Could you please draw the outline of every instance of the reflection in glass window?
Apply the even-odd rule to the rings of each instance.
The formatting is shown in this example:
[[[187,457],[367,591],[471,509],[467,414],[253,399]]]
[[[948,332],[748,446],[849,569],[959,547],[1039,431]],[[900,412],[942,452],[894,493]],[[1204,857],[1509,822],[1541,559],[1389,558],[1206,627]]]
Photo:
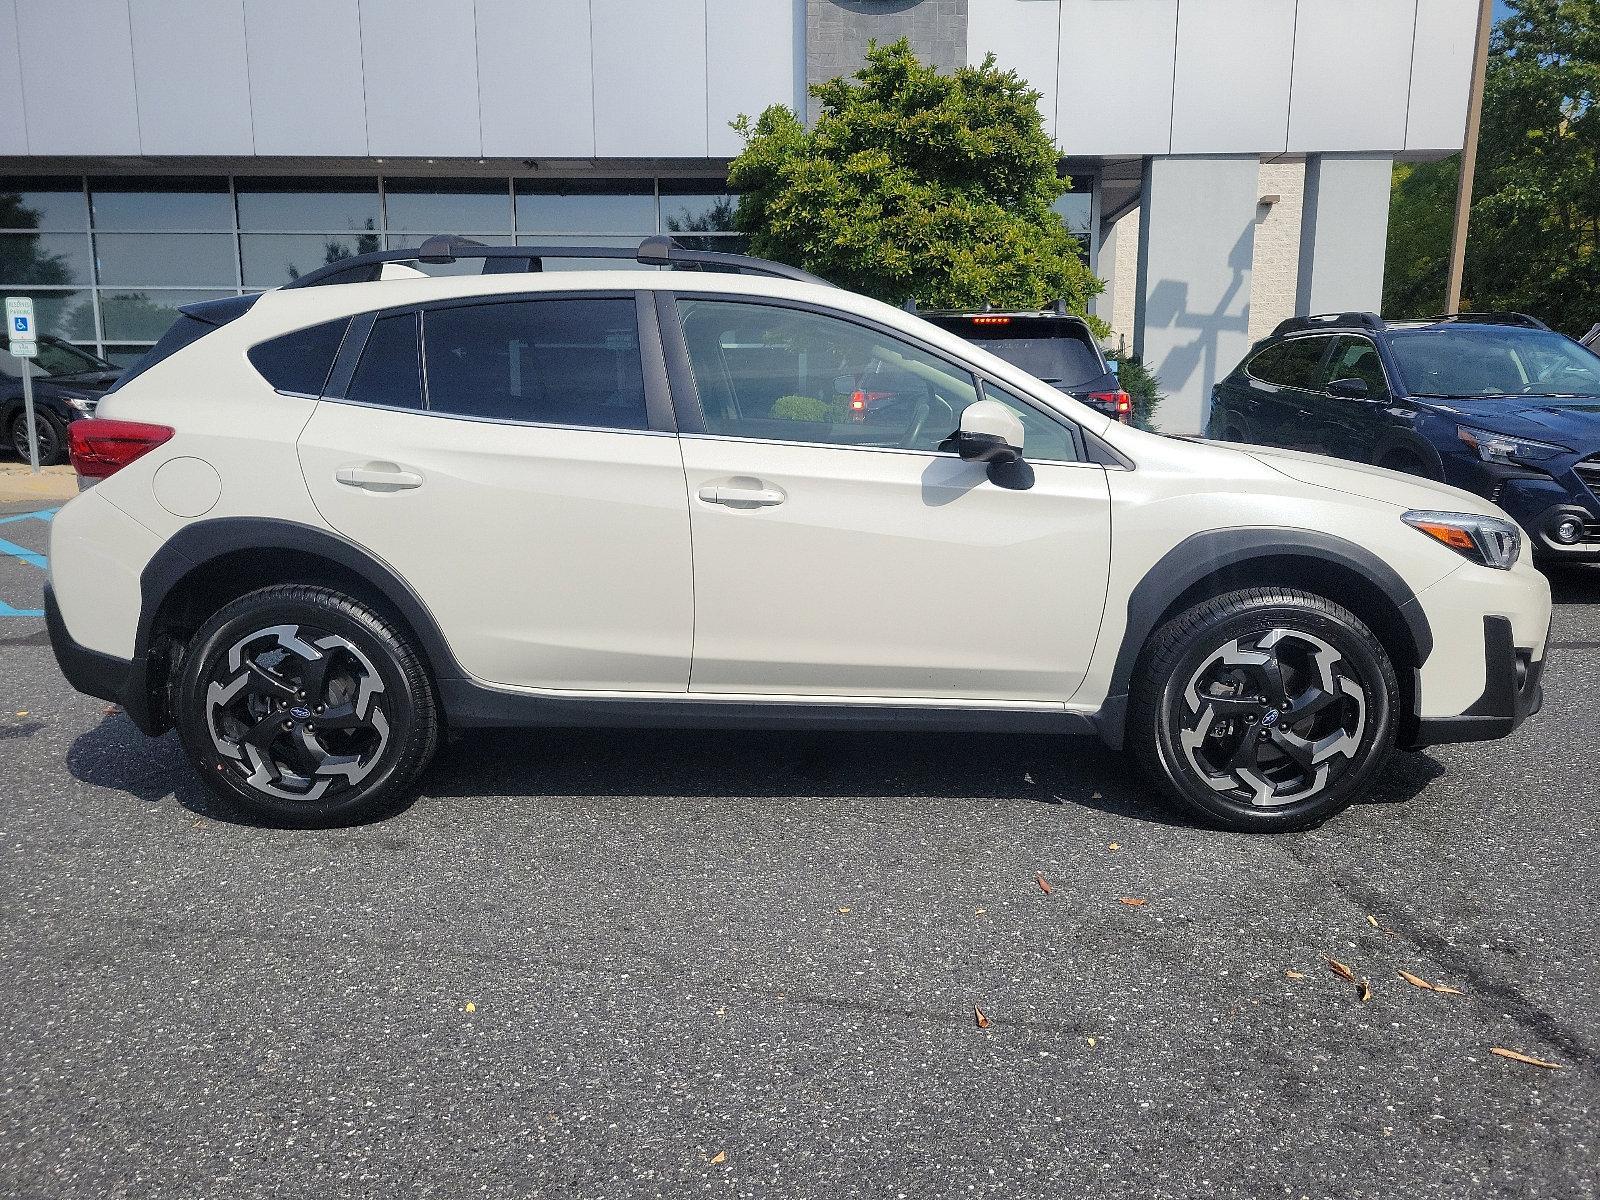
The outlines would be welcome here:
[[[82,232],[89,228],[86,202],[79,179],[74,177],[66,180],[46,180],[14,179],[7,181],[10,187],[18,190],[0,192],[0,229],[35,229],[45,231]]]
[[[188,181],[162,180],[159,187],[132,187],[119,181],[90,180],[93,222],[96,229],[106,231],[227,231],[233,228],[233,210],[226,179]]]
[[[346,398],[354,402],[400,408],[419,409],[423,407],[421,384],[417,313],[405,313],[380,318],[376,321],[362,349],[358,364],[346,392]]]
[[[474,275],[483,273],[484,260],[465,258],[452,263],[441,263],[411,262],[404,264],[431,277],[458,275]],[[388,249],[417,248],[431,234],[415,233],[390,233],[385,240]],[[501,235],[475,233],[469,235],[473,240],[488,245],[511,245],[515,242],[509,234]]]
[[[236,184],[240,229],[247,231],[356,231],[379,228],[380,208],[376,180],[264,180],[240,178]]]
[[[734,229],[733,219],[738,198],[716,187],[707,187],[703,181],[663,181],[661,185],[660,208],[662,233],[701,233],[728,232]]]
[[[228,234],[97,234],[94,242],[101,285],[145,285],[234,287],[238,283],[233,238]]]
[[[380,249],[380,236],[374,232],[347,235],[335,234],[241,234],[240,241],[244,286],[264,288],[280,286],[321,267],[360,254]]]
[[[1024,457],[1033,462],[1067,462],[1078,461],[1079,457],[1073,435],[1064,423],[1047,416],[1018,396],[992,383],[984,382],[983,387],[984,398],[998,402],[1011,410],[1020,420],[1024,429]]]
[[[1092,194],[1086,191],[1068,193],[1059,198],[1051,207],[1062,216],[1073,233],[1083,240],[1087,250],[1090,231],[1092,208]]]
[[[74,342],[93,344],[97,339],[91,291],[36,291],[29,289],[21,289],[10,293],[30,296],[34,300],[36,324],[41,335],[52,335]]]
[[[627,256],[613,259],[547,257],[543,261],[544,270],[652,270],[657,269],[638,263],[633,254],[637,249],[641,235],[627,236],[560,236],[523,234],[516,239],[519,245],[559,246],[566,245],[589,247],[604,246],[616,247],[630,252]]]
[[[236,295],[233,290],[221,291],[108,290],[101,293],[100,305],[106,341],[154,341],[163,334],[177,316],[180,306]]]
[[[635,304],[631,299],[598,298],[519,301],[467,305],[426,311],[422,322],[428,410],[474,418],[548,423],[610,429],[646,429],[647,421]]]
[[[891,448],[936,451],[958,427],[960,413],[978,397],[971,374],[888,334],[833,317],[756,303],[680,299],[678,310],[707,429],[722,435],[867,448]]]
[[[32,284],[60,286],[91,283],[89,244],[86,234],[17,234],[0,234],[0,285]]]
[[[520,233],[628,233],[647,235],[657,232],[654,190],[651,180],[594,181],[590,180],[518,182],[516,202],[517,228]]]
[[[451,233],[510,233],[512,228],[511,195],[504,179],[474,181],[411,180],[384,178],[386,225],[389,230],[414,231],[424,234]]]

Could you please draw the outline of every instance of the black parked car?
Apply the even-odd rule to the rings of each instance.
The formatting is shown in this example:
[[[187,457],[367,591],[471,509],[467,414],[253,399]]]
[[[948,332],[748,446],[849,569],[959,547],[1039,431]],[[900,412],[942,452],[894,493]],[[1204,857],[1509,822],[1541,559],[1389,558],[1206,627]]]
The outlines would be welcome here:
[[[1270,445],[1340,457],[1436,479],[1482,495],[1506,510],[1528,532],[1536,557],[1600,561],[1600,356],[1532,318],[1506,312],[1387,322],[1368,312],[1287,319],[1214,389],[1207,436],[1228,441]]]
[[[1087,322],[1058,308],[1044,311],[918,311],[918,315],[935,325],[960,336],[1123,423],[1130,423],[1132,408],[1130,395],[1120,387],[1116,373],[1105,359]]]
[[[119,368],[91,353],[49,335],[38,339],[38,356],[32,360],[13,357],[6,342],[0,355],[0,435],[18,457],[26,462],[29,456],[22,374],[26,363],[32,372],[40,464],[67,462],[67,427],[73,420],[93,415],[99,400],[121,373]]]

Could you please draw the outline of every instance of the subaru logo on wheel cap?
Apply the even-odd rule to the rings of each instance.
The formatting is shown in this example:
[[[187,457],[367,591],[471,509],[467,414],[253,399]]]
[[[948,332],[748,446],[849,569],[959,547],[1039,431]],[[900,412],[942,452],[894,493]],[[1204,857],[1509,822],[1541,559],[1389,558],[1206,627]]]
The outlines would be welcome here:
[[[309,709],[302,707],[295,707],[290,709],[290,715],[297,720],[306,720],[312,715]]]
[[[1275,727],[1279,722],[1281,718],[1281,713],[1279,709],[1274,708],[1269,710],[1262,716],[1262,725],[1269,727]]]

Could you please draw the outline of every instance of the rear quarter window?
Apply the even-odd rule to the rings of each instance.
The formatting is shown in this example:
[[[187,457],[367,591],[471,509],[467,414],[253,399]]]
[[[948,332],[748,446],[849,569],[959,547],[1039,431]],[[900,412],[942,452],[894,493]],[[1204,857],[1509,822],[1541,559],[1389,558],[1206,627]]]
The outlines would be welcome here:
[[[350,320],[340,318],[286,334],[258,344],[249,350],[248,357],[253,367],[275,390],[309,396],[319,396],[323,391]]]

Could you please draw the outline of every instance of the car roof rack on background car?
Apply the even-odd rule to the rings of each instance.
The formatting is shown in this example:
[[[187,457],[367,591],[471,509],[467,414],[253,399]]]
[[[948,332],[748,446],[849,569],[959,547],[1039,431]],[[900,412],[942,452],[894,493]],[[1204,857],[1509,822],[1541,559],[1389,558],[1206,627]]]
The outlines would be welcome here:
[[[1539,319],[1525,314],[1508,311],[1489,311],[1448,314],[1417,319],[1422,323],[1496,324],[1522,327],[1548,331],[1549,327]]]
[[[1373,331],[1381,331],[1388,328],[1380,316],[1370,312],[1343,312],[1341,313],[1291,317],[1279,323],[1272,333],[1274,337],[1292,333],[1333,328],[1358,328]]]
[[[491,246],[458,235],[439,235],[426,239],[421,246],[365,253],[331,263],[281,286],[285,289],[379,280],[384,264],[413,261],[431,264],[448,264],[464,259],[483,259],[483,274],[543,271],[543,258],[627,260],[644,265],[688,269],[716,269],[831,286],[818,276],[788,265],[734,253],[688,249],[677,244],[672,238],[661,234],[643,239],[636,248],[609,246],[539,245]]]

